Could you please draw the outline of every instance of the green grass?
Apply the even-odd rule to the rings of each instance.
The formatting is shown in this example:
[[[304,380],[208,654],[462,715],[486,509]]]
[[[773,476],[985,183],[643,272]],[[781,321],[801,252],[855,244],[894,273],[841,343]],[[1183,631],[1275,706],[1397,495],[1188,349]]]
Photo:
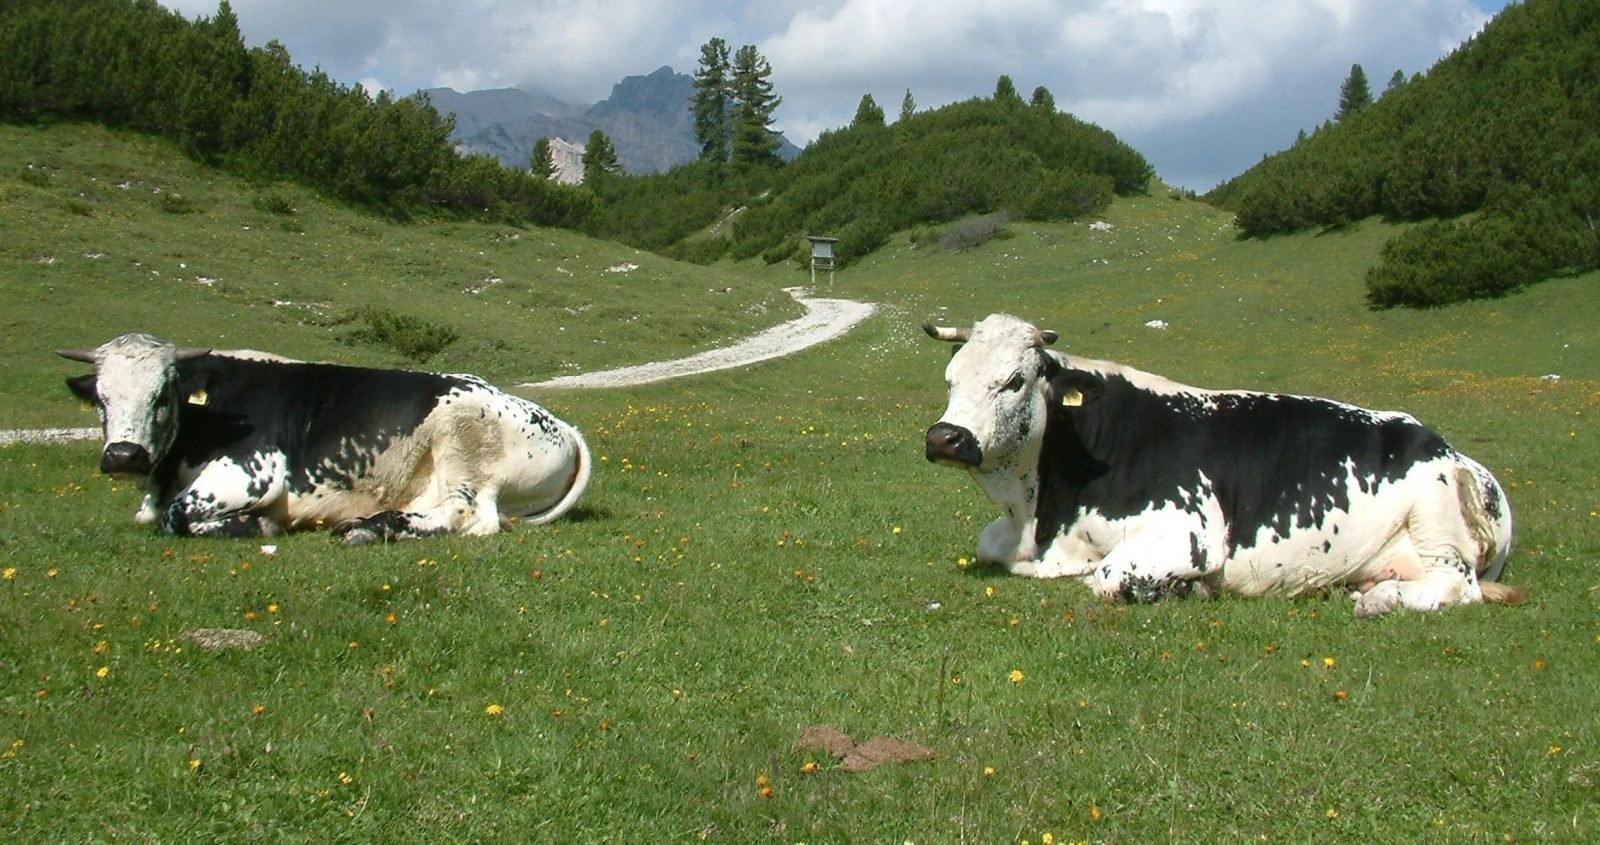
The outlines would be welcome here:
[[[63,411],[51,385],[58,374],[40,363],[52,348],[93,346],[131,329],[147,331],[186,345],[268,349],[311,359],[472,371],[501,384],[532,381],[579,370],[656,360],[659,350],[709,349],[801,310],[782,291],[737,271],[707,270],[561,231],[466,223],[402,226],[347,211],[291,186],[246,184],[193,164],[163,142],[88,126],[0,128],[0,201],[4,202],[0,326],[0,427],[47,425]],[[359,339],[386,335],[384,314],[460,336],[437,353],[418,362],[404,342],[389,346]]]
[[[1600,413],[1596,277],[1552,282],[1505,300],[1426,312],[1366,312],[1361,275],[1386,235],[1382,225],[1262,242],[1237,242],[1217,211],[1159,196],[1116,203],[1105,234],[1082,225],[1022,226],[976,250],[912,249],[904,239],[839,276],[832,293],[885,303],[881,314],[841,340],[753,368],[626,390],[542,393],[536,398],[583,429],[602,464],[580,511],[550,527],[346,550],[321,533],[280,538],[275,556],[251,542],[172,539],[131,523],[137,491],[95,474],[95,444],[0,447],[0,753],[0,835],[10,841],[1043,842],[1395,841],[1414,842],[1593,841],[1600,832],[1600,575],[1600,455],[1591,421]],[[1302,391],[1413,411],[1501,476],[1516,508],[1519,541],[1507,580],[1530,588],[1531,603],[1357,622],[1343,598],[1106,605],[1077,584],[1020,580],[960,564],[995,511],[966,476],[923,461],[920,434],[942,411],[945,346],[921,337],[922,319],[967,323],[997,309],[1061,330],[1063,349],[1126,361],[1192,383]],[[454,328],[461,335],[435,363],[507,381],[683,354],[780,319],[797,274],[751,265],[691,268],[563,233],[466,225],[398,227],[295,196],[300,237],[258,195],[287,189],[237,185],[181,163],[156,144],[69,127],[0,130],[0,140],[62,161],[44,187],[4,174],[4,233],[3,424],[92,425],[60,380],[81,369],[48,351],[150,328],[180,340],[391,365],[402,357],[342,339],[351,326],[296,322],[266,301],[274,282],[352,310],[368,302]],[[853,774],[791,745],[802,727],[824,723],[857,737],[898,736],[933,747],[938,759]],[[177,185],[198,210],[177,216],[123,192],[104,191],[89,215],[55,211],[95,167]],[[532,307],[504,315],[441,281],[489,263],[529,300],[589,295],[594,306],[556,319]],[[257,651],[205,653],[180,637],[203,627],[245,627],[268,637]],[[131,263],[173,259],[224,266],[210,289],[148,277]],[[575,288],[561,269],[589,268],[588,288]],[[642,267],[632,275],[595,272],[625,259]],[[76,258],[97,243],[118,265]]]

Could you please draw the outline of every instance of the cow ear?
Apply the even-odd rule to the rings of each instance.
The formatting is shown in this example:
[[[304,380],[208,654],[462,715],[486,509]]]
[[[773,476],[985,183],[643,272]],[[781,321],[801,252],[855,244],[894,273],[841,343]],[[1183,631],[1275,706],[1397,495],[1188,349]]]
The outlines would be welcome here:
[[[93,403],[98,401],[96,389],[96,374],[90,374],[66,379],[66,383],[70,391],[82,401]]]
[[[1096,373],[1063,367],[1047,379],[1047,399],[1053,405],[1061,405],[1067,407],[1076,407],[1089,404],[1097,400],[1104,394],[1104,377]]]

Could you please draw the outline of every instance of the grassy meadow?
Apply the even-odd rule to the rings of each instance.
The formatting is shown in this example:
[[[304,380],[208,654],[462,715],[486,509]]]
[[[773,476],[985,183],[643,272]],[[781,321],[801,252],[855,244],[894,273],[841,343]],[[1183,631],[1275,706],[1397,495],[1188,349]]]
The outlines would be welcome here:
[[[1101,232],[1080,224],[1009,226],[1008,236],[960,253],[894,242],[821,292],[881,303],[879,314],[841,340],[749,368],[633,389],[540,392],[535,398],[584,431],[601,466],[579,511],[545,528],[349,549],[313,532],[260,542],[172,538],[132,523],[138,491],[95,473],[97,443],[0,446],[0,839],[17,841],[1036,843],[1255,842],[1590,842],[1600,835],[1600,445],[1600,278],[1558,279],[1506,299],[1423,312],[1368,312],[1361,277],[1390,230],[1375,221],[1321,234],[1239,242],[1225,213],[1160,193],[1115,203]],[[387,366],[411,362],[391,346],[357,340],[376,308],[453,330],[457,338],[420,367],[477,372],[501,384],[690,354],[797,314],[783,289],[806,275],[753,263],[695,267],[561,232],[470,223],[405,225],[342,209],[291,188],[242,184],[191,165],[160,143],[88,127],[0,127],[0,428],[94,424],[61,382],[84,368],[50,353],[142,329],[182,342]],[[946,347],[921,335],[922,320],[966,324],[1001,309],[1062,332],[1061,347],[1203,385],[1307,392],[1414,413],[1497,473],[1511,495],[1519,535],[1506,580],[1530,589],[1529,604],[1357,621],[1344,597],[1107,605],[1075,583],[1021,580],[966,563],[994,509],[965,474],[925,463],[921,434],[942,412]],[[936,758],[850,773],[823,752],[794,747],[804,727],[924,744]],[[205,628],[245,628],[266,638],[255,650],[203,650],[184,635]]]

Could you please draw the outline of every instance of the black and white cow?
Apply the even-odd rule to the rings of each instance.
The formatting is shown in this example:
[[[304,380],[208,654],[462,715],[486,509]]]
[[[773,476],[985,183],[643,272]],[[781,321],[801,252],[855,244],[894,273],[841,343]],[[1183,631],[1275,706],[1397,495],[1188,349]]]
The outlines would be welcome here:
[[[1012,316],[996,314],[969,328],[923,327],[933,338],[962,344],[948,363],[949,404],[943,416],[926,434],[925,453],[929,461],[967,469],[1005,514],[982,532],[976,557],[1029,577],[1082,577],[1097,595],[1143,601],[1183,592],[1293,595],[1346,586],[1358,592],[1356,615],[1377,616],[1399,607],[1428,610],[1485,600],[1519,604],[1525,593],[1497,583],[1510,549],[1513,519],[1503,490],[1489,472],[1407,414],[1372,411],[1326,399],[1267,393],[1197,389],[1112,362],[1082,359],[1046,349],[1058,336]]]
[[[70,391],[99,408],[105,440],[100,467],[107,475],[143,481],[147,494],[135,519],[180,535],[252,536],[326,524],[349,543],[452,532],[479,535],[496,534],[510,515],[541,525],[569,511],[586,489],[593,466],[581,433],[534,403],[506,394],[476,377],[298,362],[263,354],[182,348],[150,335],[132,333],[87,350],[57,350],[63,357],[96,365],[96,373],[68,379]]]

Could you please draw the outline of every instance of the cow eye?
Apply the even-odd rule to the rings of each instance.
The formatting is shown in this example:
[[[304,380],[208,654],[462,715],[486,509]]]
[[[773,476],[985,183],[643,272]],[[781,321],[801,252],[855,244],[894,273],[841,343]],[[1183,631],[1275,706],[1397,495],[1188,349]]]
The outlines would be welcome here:
[[[1021,390],[1024,384],[1024,377],[1021,372],[1017,372],[1006,382],[1002,389],[1008,392],[1016,392]]]

